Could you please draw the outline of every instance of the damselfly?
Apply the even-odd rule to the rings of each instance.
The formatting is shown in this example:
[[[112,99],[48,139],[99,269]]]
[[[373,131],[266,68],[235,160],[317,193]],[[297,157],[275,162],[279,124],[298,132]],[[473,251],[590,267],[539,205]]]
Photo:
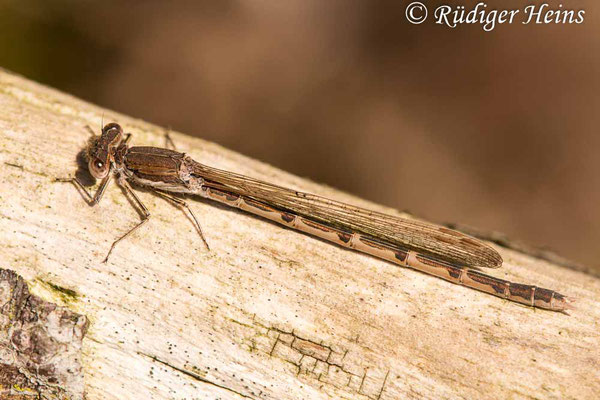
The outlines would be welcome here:
[[[207,243],[197,219],[186,202],[171,193],[198,195],[243,210],[286,226],[352,249],[468,287],[519,303],[555,311],[562,311],[568,308],[570,300],[556,291],[496,278],[480,272],[479,268],[499,268],[504,261],[496,251],[481,241],[459,232],[429,223],[401,218],[361,208],[323,197],[286,188],[234,173],[210,167],[197,162],[187,155],[170,149],[142,146],[128,147],[131,134],[124,135],[121,126],[111,122],[102,129],[101,135],[92,137],[87,147],[88,167],[91,174],[102,182],[93,197],[76,177],[60,181],[71,181],[82,189],[90,206],[99,203],[106,188],[113,177],[132,197],[143,213],[142,221],[114,242],[103,262],[107,261],[115,245],[148,221],[150,213],[132,189],[129,182],[149,188],[160,196],[187,209],[198,232],[208,249]]]

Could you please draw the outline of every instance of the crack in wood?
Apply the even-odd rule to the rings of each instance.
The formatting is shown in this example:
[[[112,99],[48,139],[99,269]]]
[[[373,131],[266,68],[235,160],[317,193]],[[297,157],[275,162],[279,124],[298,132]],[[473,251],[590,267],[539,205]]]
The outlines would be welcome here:
[[[367,374],[368,368],[369,367],[365,368],[364,374],[363,374],[360,386],[358,390],[358,393],[361,394],[362,388],[363,387],[366,376]]]
[[[249,328],[261,328],[266,330],[266,336],[273,340],[272,345],[263,350],[271,357],[276,357],[292,364],[297,368],[295,376],[299,377],[304,374],[313,376],[317,382],[340,389],[348,390],[374,400],[379,400],[383,398],[384,390],[388,381],[390,370],[385,371],[385,375],[380,370],[382,378],[367,376],[368,371],[377,371],[377,368],[365,367],[363,375],[350,371],[344,365],[344,361],[350,352],[347,348],[337,352],[331,345],[304,337],[293,330],[286,330],[273,326],[269,326],[256,320],[255,314],[252,319],[253,326],[243,325]],[[284,351],[278,345],[297,352],[299,358],[294,357],[288,350]],[[381,385],[375,386],[380,379]],[[356,383],[352,387],[353,379]],[[268,335],[272,332],[277,335]],[[256,346],[256,342],[252,342]]]
[[[224,385],[222,385],[207,379],[195,373],[174,365],[155,356],[149,355],[144,353],[138,352],[138,354],[151,359],[156,362],[175,370],[179,372],[200,382],[205,383],[236,394],[244,398],[254,399],[250,396],[237,391],[236,390]]]
[[[383,393],[385,385],[387,381],[390,371],[389,369],[386,374],[380,391],[377,397],[377,400],[379,400],[381,397]]]

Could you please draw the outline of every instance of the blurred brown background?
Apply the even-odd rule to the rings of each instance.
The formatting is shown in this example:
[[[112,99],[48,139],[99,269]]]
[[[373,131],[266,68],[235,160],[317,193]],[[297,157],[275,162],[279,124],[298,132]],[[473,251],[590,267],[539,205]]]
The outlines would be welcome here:
[[[285,1],[188,1],[102,2],[56,1],[4,1],[0,3],[0,66],[98,104],[216,142],[289,171],[438,222],[457,222],[504,233],[533,245],[544,246],[599,270],[600,204],[600,136],[600,30],[598,1],[564,1],[564,8],[587,10],[583,25],[503,25],[486,34],[479,24],[452,29],[433,24],[432,16],[422,25],[410,25],[403,14],[408,1],[291,0]],[[524,1],[488,0],[488,8],[524,8]],[[444,2],[422,0],[431,10]],[[471,5],[477,2],[449,0],[445,3]],[[561,2],[547,1],[555,9]]]

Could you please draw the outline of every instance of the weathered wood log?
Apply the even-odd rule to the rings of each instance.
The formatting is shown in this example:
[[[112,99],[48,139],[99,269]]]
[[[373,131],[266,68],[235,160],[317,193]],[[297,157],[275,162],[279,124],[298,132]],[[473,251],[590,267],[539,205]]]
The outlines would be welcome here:
[[[87,399],[263,399],[534,398],[595,398],[600,392],[600,280],[595,277],[496,246],[506,262],[492,275],[550,288],[577,299],[576,308],[568,315],[521,306],[305,236],[260,219],[201,200],[189,200],[204,229],[212,251],[206,251],[184,212],[150,193],[138,192],[152,214],[149,222],[115,249],[108,264],[100,263],[113,240],[140,220],[119,187],[111,185],[99,206],[89,207],[71,184],[53,182],[55,178],[72,176],[78,168],[83,178],[85,165],[76,159],[89,137],[85,125],[100,128],[101,120],[118,122],[133,135],[132,144],[164,146],[163,129],[92,105],[3,71],[0,75],[0,259],[2,268],[12,269],[25,279],[33,294],[86,316],[90,321],[81,356]],[[207,164],[386,212],[396,212],[291,175],[199,139],[173,133],[178,148]]]

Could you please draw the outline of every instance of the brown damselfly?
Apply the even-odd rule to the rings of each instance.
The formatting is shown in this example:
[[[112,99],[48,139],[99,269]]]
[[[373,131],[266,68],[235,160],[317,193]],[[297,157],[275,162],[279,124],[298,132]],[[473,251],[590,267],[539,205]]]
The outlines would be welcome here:
[[[172,194],[191,194],[214,200],[337,244],[471,288],[526,305],[556,311],[565,311],[571,300],[555,291],[531,285],[516,283],[490,276],[480,272],[478,268],[499,268],[502,264],[502,258],[496,251],[481,241],[459,232],[429,223],[401,218],[357,207],[327,198],[282,187],[252,178],[200,164],[187,155],[170,149],[142,146],[127,146],[131,134],[124,135],[121,126],[111,122],[102,129],[101,135],[92,137],[87,148],[89,173],[102,182],[93,197],[77,178],[60,180],[72,182],[82,189],[90,206],[99,203],[106,188],[113,177],[132,197],[143,213],[141,222],[114,241],[104,261],[107,261],[116,244],[148,221],[150,213],[132,189],[129,182],[149,188],[162,197],[187,209],[198,232],[208,248],[198,221],[186,202]]]

